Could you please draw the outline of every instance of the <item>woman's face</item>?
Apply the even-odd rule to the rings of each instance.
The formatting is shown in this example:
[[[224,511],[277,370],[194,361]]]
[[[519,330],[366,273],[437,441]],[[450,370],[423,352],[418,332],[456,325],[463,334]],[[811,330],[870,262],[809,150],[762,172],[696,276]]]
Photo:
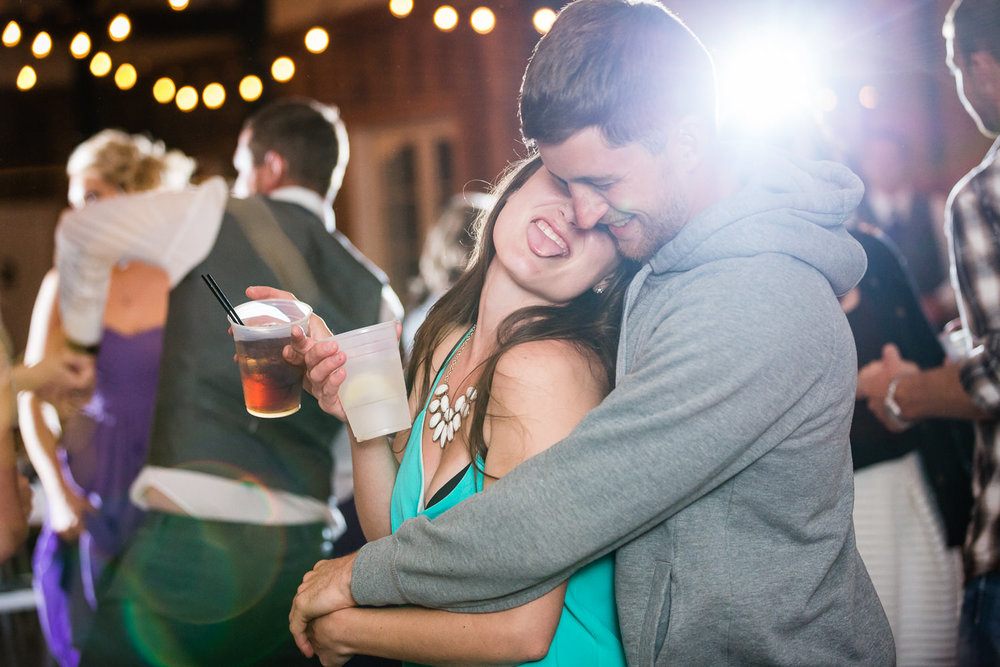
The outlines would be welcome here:
[[[71,176],[69,180],[68,200],[73,209],[79,209],[91,202],[114,197],[120,194],[119,190],[98,176],[95,172],[88,170]]]
[[[601,279],[613,272],[621,260],[613,239],[602,224],[590,230],[577,227],[569,192],[542,166],[508,200],[498,216],[493,234],[496,251],[496,261],[521,288],[550,303],[565,303],[596,285]]]

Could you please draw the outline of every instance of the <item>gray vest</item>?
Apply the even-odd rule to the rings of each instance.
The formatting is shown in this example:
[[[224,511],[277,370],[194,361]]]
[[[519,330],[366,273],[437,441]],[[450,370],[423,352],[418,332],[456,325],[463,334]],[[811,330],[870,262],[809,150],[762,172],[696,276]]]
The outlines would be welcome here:
[[[226,211],[215,246],[204,261],[196,267],[171,291],[148,461],[152,465],[190,469],[315,497],[325,502],[331,493],[332,454],[330,444],[343,426],[340,421],[322,411],[313,397],[303,392],[302,407],[295,415],[276,419],[259,419],[246,412],[237,364],[233,360],[235,348],[223,310],[199,276],[210,272],[235,305],[246,300],[243,292],[248,285],[268,285],[286,289],[253,248],[236,219]],[[378,321],[382,287],[387,281],[385,274],[359,253],[341,233],[329,234],[319,219],[298,205],[264,199],[287,236],[302,255],[319,288],[320,296],[310,304],[334,332],[368,325]]]

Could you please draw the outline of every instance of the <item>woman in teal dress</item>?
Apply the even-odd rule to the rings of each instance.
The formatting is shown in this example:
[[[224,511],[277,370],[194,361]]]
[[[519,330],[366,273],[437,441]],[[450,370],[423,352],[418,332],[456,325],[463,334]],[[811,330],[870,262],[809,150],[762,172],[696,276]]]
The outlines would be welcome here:
[[[467,271],[433,307],[416,335],[407,374],[414,422],[409,431],[365,442],[352,441],[356,504],[367,539],[375,539],[395,530],[406,519],[422,514],[434,518],[564,437],[612,387],[623,291],[636,267],[621,258],[605,225],[591,230],[577,228],[569,191],[533,157],[512,167],[496,187],[497,205],[477,223],[477,241]],[[342,609],[311,622],[309,651],[316,651],[324,665],[344,663],[352,654],[375,655],[423,664],[467,664],[624,665],[613,592],[613,555],[609,554],[584,568],[549,593],[518,608],[487,614],[466,614],[412,607]],[[328,344],[316,338],[296,340],[295,349],[306,358],[307,384],[326,410],[343,418],[343,412],[333,390],[342,376],[326,377],[335,364]],[[265,295],[250,289],[252,299]],[[500,526],[495,539],[505,539]]]

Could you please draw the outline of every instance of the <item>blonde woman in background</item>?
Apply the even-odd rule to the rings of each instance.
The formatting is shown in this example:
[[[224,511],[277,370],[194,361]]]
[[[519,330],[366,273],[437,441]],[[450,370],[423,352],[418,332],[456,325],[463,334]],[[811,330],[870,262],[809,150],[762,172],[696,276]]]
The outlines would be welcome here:
[[[134,262],[119,264],[113,271],[100,345],[88,351],[96,360],[96,387],[88,402],[77,412],[72,404],[52,407],[26,391],[18,399],[19,418],[26,448],[44,489],[47,508],[45,522],[34,550],[33,569],[41,623],[52,654],[63,667],[75,666],[80,659],[72,638],[82,637],[96,604],[94,586],[107,561],[114,556],[138,525],[142,512],[128,501],[128,489],[144,462],[157,381],[169,286],[166,272],[146,264]],[[188,184],[195,161],[145,137],[107,129],[77,146],[67,162],[69,204],[75,208],[122,194],[157,189],[179,189]],[[25,354],[26,364],[66,344],[57,304],[58,276],[54,269],[45,276],[36,299]]]

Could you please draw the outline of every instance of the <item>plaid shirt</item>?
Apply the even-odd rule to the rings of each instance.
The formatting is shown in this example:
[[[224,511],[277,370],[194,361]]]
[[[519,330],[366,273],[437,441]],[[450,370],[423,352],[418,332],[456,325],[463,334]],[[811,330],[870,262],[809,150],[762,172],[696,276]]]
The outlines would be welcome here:
[[[987,573],[1000,571],[1000,161],[1000,138],[993,145],[982,162],[957,184],[949,197],[946,229],[949,234],[953,285],[960,296],[959,305],[963,325],[976,346],[962,364],[960,375],[964,389],[974,404],[995,418],[975,422],[976,446],[974,458],[973,485],[974,506],[964,551],[965,580]]]

